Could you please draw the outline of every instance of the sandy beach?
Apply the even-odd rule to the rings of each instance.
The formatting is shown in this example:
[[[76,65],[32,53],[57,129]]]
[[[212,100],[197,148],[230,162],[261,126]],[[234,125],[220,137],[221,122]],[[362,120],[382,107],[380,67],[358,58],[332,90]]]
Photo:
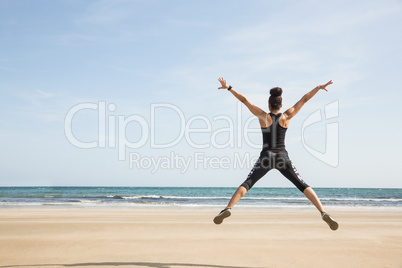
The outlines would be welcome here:
[[[402,267],[402,210],[378,209],[352,210],[332,209],[331,214],[340,222],[340,228],[333,232],[320,218],[318,213],[312,209],[235,209],[231,217],[225,220],[221,226],[213,224],[212,219],[218,211],[214,209],[163,208],[102,209],[94,208],[18,208],[14,209],[4,208],[0,210],[0,267],[153,267],[157,268],[192,267],[241,268],[262,267]]]

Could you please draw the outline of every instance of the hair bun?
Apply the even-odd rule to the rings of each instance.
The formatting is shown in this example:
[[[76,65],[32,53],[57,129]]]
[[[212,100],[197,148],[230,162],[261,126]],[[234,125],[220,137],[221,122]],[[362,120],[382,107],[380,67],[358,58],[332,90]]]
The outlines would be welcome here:
[[[281,96],[283,91],[280,87],[275,87],[271,89],[270,92],[271,96],[277,97],[275,96]]]

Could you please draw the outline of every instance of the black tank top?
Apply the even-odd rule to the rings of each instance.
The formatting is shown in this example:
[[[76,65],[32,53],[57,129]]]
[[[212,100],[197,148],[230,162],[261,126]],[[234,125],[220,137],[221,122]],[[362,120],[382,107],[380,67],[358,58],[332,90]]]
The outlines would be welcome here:
[[[272,117],[272,125],[266,128],[260,128],[262,129],[263,141],[263,146],[262,151],[271,151],[275,152],[284,151],[286,152],[285,145],[284,140],[285,142],[285,136],[287,129],[279,125],[279,119],[282,114],[280,112],[276,115],[270,113],[271,119]]]

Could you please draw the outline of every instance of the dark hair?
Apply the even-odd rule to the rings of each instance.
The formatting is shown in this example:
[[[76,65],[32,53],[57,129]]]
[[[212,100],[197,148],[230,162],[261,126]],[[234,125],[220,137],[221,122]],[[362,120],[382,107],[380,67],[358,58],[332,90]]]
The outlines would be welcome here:
[[[282,102],[282,97],[281,97],[283,90],[279,87],[275,87],[270,90],[271,97],[270,95],[269,99],[269,103],[272,109],[275,110],[279,110],[281,106]]]

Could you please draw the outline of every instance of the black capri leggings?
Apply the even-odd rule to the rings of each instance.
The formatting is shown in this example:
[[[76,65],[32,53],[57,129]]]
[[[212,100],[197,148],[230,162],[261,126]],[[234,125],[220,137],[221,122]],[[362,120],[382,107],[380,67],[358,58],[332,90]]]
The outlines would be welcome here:
[[[245,187],[247,191],[252,188],[255,183],[260,179],[269,171],[274,168],[278,170],[302,192],[309,187],[302,179],[297,170],[290,160],[288,156],[286,151],[282,152],[262,151],[259,158],[250,172],[247,178],[241,186]]]

